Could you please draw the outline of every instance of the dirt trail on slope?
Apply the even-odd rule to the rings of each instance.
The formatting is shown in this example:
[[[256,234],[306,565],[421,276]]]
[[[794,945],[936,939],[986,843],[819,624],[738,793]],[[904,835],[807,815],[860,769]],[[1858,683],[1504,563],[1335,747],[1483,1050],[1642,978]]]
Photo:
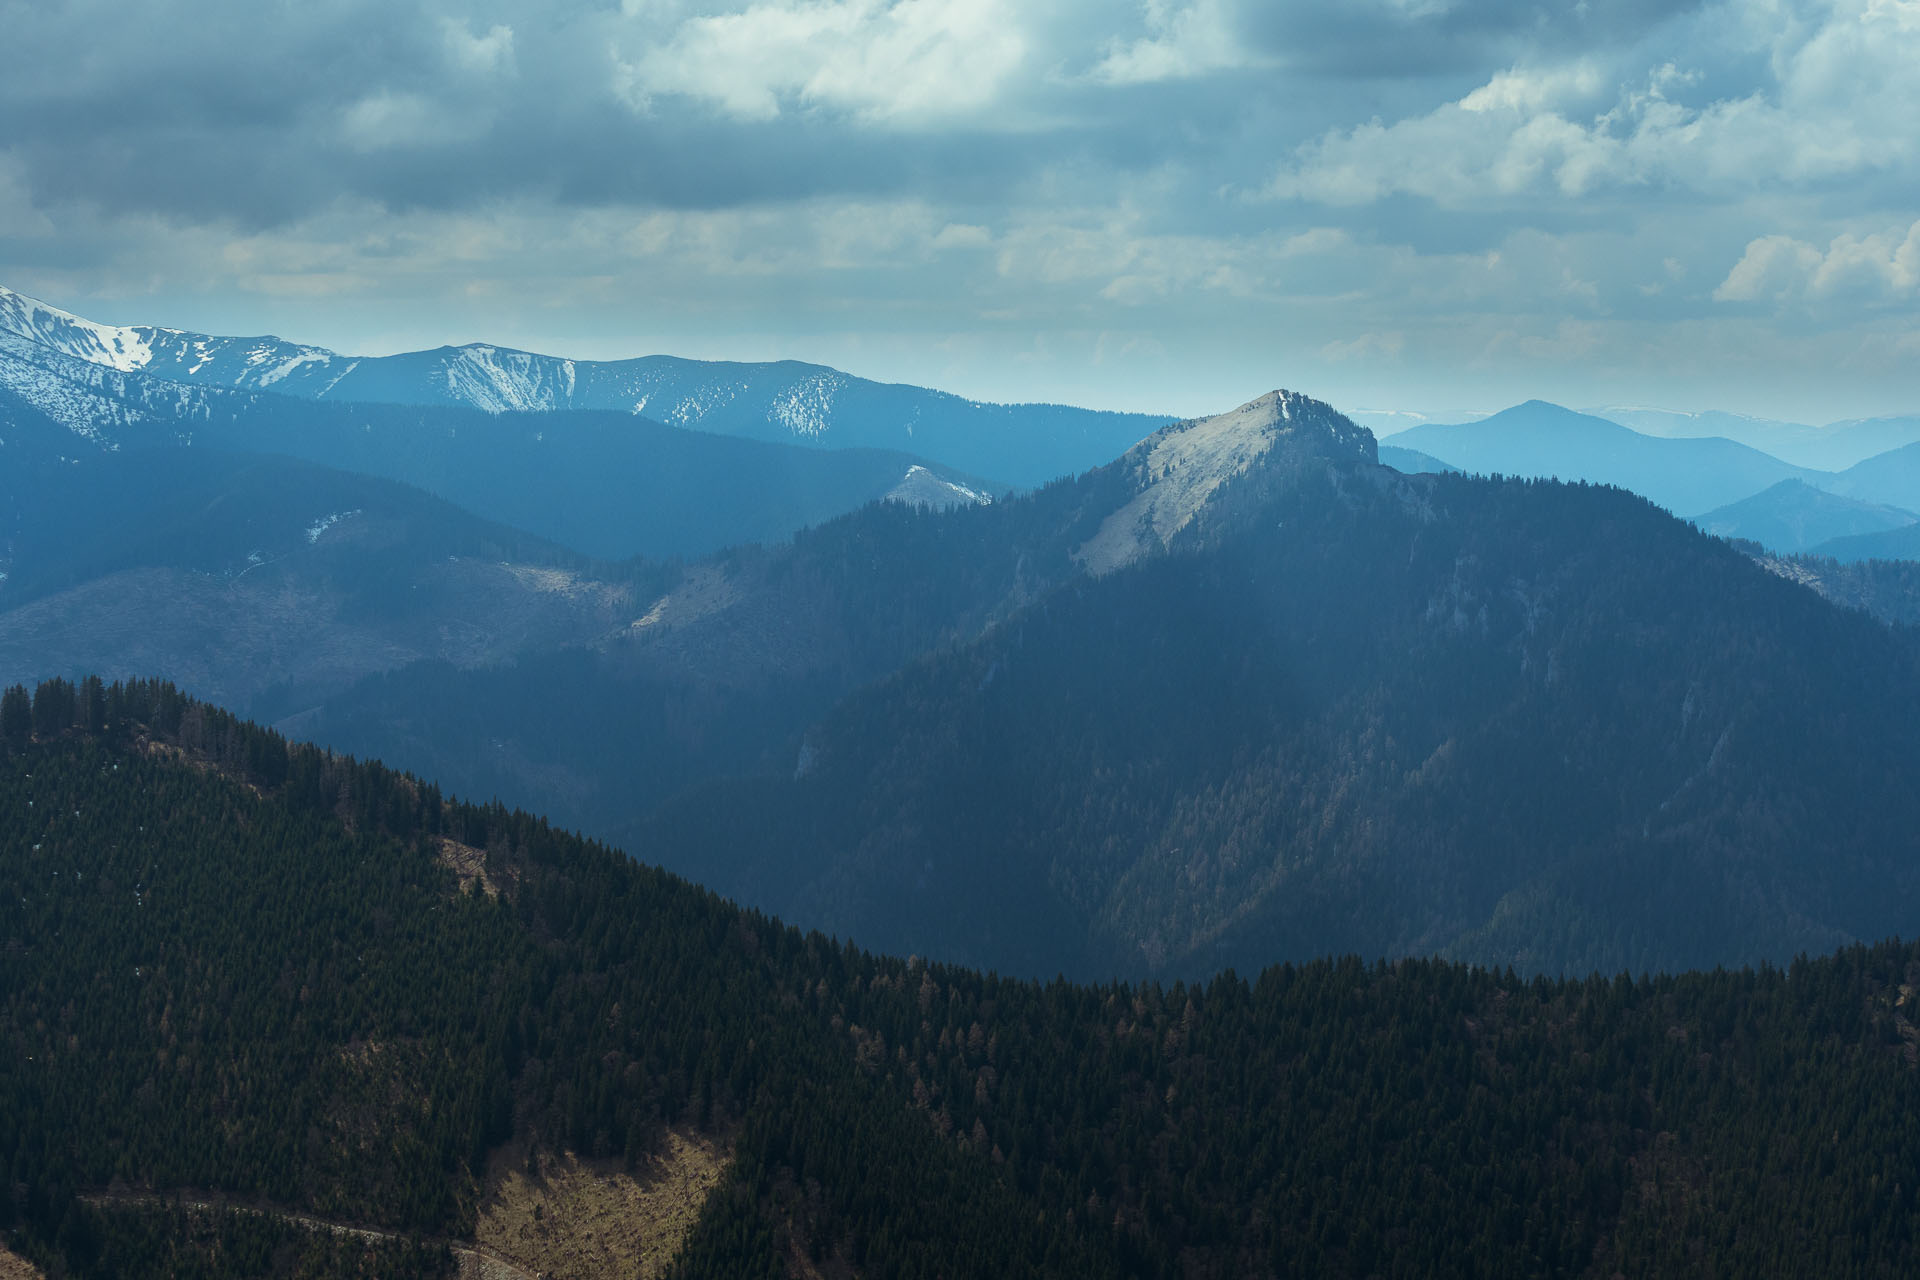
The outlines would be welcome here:
[[[222,1210],[255,1214],[317,1232],[324,1232],[378,1242],[412,1240],[446,1246],[454,1255],[462,1280],[541,1280],[540,1275],[515,1264],[474,1243],[420,1236],[326,1220],[307,1214],[198,1194],[171,1195],[133,1192],[103,1192],[80,1197],[87,1203],[103,1206],[180,1208],[205,1212]],[[0,1280],[15,1280],[15,1274],[5,1270],[5,1260],[0,1258]],[[19,1275],[37,1277],[30,1267]]]

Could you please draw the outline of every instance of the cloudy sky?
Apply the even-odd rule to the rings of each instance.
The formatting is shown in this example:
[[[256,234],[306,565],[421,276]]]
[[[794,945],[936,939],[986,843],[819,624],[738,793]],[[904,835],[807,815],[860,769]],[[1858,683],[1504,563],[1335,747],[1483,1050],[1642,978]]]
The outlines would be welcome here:
[[[1579,1],[1352,0],[1336,5],[1246,0],[622,0],[144,0],[0,1],[0,282],[101,320],[280,335],[360,353],[483,340],[576,356],[798,357],[988,398],[1054,400],[1185,413],[1219,410],[1282,384],[1352,407],[1493,408],[1522,399],[1720,408],[1812,421],[1920,410],[1920,0]]]

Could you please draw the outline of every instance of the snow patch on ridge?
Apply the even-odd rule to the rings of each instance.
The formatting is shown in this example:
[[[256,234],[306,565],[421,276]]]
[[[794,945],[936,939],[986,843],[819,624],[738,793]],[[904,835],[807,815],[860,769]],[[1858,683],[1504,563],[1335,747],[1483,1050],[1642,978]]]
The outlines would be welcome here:
[[[308,526],[305,531],[307,541],[310,545],[317,544],[321,537],[331,528],[343,520],[359,514],[359,508],[347,511],[331,513]]]
[[[331,363],[332,357],[330,353],[309,348],[302,348],[292,357],[282,359],[257,377],[254,384],[259,387],[266,387],[280,381],[304,365],[315,363],[323,366]]]
[[[152,360],[151,328],[108,326],[93,322],[0,286],[0,330],[69,356],[125,372],[142,369]]]
[[[915,464],[910,467],[900,482],[884,495],[884,500],[944,510],[960,506],[992,505],[991,495],[937,475],[925,466]]]

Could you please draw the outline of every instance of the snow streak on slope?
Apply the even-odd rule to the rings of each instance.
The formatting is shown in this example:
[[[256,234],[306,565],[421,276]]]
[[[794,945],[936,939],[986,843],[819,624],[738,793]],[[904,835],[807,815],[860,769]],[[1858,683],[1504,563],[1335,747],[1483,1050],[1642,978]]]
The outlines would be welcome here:
[[[471,405],[491,413],[572,408],[576,379],[574,361],[475,344],[455,350],[443,372],[448,393],[455,402]]]
[[[844,379],[835,374],[821,373],[801,380],[776,399],[771,410],[772,416],[796,435],[809,438],[817,438],[825,433],[831,421],[834,397],[844,384]]]

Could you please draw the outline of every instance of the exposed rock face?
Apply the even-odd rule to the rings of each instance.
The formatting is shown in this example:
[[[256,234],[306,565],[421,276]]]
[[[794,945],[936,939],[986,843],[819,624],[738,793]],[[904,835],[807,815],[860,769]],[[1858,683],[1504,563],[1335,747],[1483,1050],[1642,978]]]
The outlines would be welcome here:
[[[1141,442],[1120,461],[1138,476],[1139,491],[1132,500],[1108,517],[1075,555],[1089,573],[1099,576],[1130,563],[1157,547],[1163,547],[1190,524],[1223,485],[1261,465],[1317,457],[1376,463],[1377,447],[1372,434],[1323,403],[1287,390],[1276,390],[1224,414],[1171,425]]]

